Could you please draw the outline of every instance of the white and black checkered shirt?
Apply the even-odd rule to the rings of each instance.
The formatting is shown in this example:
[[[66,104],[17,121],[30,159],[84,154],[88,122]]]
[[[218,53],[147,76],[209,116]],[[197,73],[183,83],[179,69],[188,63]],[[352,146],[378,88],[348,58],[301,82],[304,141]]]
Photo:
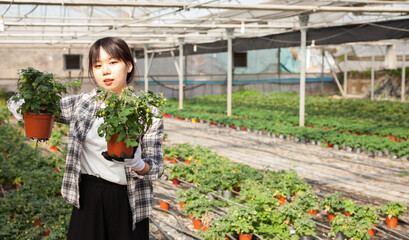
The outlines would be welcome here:
[[[61,190],[62,195],[67,202],[74,205],[75,207],[80,208],[79,195],[79,184],[81,172],[81,164],[80,164],[83,142],[95,119],[95,115],[100,106],[96,99],[97,88],[91,91],[77,95],[64,96],[59,104],[62,112],[59,121],[69,125],[69,135],[66,162],[66,167]],[[146,175],[142,176],[133,171],[129,168],[125,167],[127,182],[128,196],[133,218],[133,227],[138,222],[148,217],[152,212],[153,190],[151,181],[159,178],[163,173],[163,161],[162,140],[164,127],[162,118],[154,118],[153,123],[141,138],[142,159],[150,165],[150,170]],[[14,113],[22,103],[18,104],[10,99],[8,102],[9,109]],[[151,107],[153,113],[156,115],[161,113],[157,108]]]

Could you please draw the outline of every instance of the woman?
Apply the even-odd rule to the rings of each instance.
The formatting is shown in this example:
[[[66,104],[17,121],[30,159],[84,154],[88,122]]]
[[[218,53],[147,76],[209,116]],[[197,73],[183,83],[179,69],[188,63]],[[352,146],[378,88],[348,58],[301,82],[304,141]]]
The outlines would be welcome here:
[[[62,111],[59,121],[69,125],[69,136],[65,172],[61,191],[62,195],[67,202],[74,205],[68,232],[68,239],[149,239],[149,224],[148,217],[152,212],[152,201],[153,197],[152,180],[158,179],[163,173],[163,154],[162,150],[163,120],[159,118],[154,118],[153,123],[140,139],[140,145],[134,152],[133,156],[125,159],[112,159],[106,154],[107,146],[105,138],[98,136],[97,129],[103,120],[95,117],[96,112],[100,107],[104,107],[103,101],[96,101],[97,91],[95,87],[91,92],[63,97],[59,104]],[[91,47],[89,53],[89,75],[97,85],[119,94],[132,80],[135,68],[131,52],[127,44],[122,39],[108,37],[96,41]],[[10,109],[19,120],[23,118],[16,113],[17,108],[23,103],[16,103],[9,99],[8,104]],[[155,115],[161,112],[156,108],[152,107],[152,111]]]

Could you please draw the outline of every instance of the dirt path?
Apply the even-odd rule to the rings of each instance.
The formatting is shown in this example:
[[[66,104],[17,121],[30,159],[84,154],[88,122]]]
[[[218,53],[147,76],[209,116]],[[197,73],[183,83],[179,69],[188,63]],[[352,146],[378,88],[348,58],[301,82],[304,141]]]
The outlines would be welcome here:
[[[228,157],[231,161],[242,163],[259,169],[268,168],[273,170],[294,168],[302,178],[310,181],[350,192],[368,196],[385,201],[401,201],[409,205],[409,176],[406,176],[409,171],[409,163],[398,160],[392,160],[388,158],[370,157],[364,154],[349,153],[343,150],[339,151],[308,144],[302,144],[247,132],[211,126],[207,124],[194,123],[173,119],[165,118],[165,131],[168,135],[166,145],[185,143],[210,147],[214,151],[223,156]],[[405,174],[401,177],[397,174]]]

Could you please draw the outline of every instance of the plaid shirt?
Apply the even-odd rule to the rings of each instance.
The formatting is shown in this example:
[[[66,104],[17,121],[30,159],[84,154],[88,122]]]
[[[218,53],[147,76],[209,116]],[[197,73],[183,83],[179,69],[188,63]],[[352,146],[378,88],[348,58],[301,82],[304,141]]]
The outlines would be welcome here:
[[[95,119],[95,115],[101,104],[96,101],[97,88],[91,91],[77,95],[64,96],[59,104],[62,112],[59,121],[69,125],[69,135],[66,162],[66,166],[61,191],[62,195],[67,202],[74,205],[75,207],[80,208],[80,201],[79,186],[81,171],[81,166],[80,162],[83,144],[83,142]],[[133,223],[133,229],[136,223],[150,216],[152,213],[153,189],[151,181],[159,178],[163,173],[163,161],[162,140],[164,127],[162,118],[154,118],[153,123],[143,136],[141,136],[142,159],[150,165],[150,171],[144,176],[138,174],[129,168],[125,167],[127,182],[128,197],[132,213]],[[152,107],[152,112],[157,115],[162,113],[156,108]],[[12,107],[9,100],[9,109],[16,107]]]

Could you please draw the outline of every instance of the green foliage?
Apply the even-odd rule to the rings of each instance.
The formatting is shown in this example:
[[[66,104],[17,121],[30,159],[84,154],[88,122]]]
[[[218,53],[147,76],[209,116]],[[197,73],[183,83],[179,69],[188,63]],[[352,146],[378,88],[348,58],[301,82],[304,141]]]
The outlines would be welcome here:
[[[356,212],[353,217],[358,219],[359,220],[365,220],[369,223],[373,225],[375,225],[379,220],[378,210],[368,205],[364,205],[362,206],[358,206]]]
[[[407,207],[401,202],[389,202],[387,203],[381,207],[381,213],[386,214],[388,218],[395,217],[399,218],[403,215],[402,214],[406,213]]]
[[[343,200],[340,198],[341,192],[337,192],[335,193],[326,195],[322,201],[320,203],[320,208],[326,211],[326,212],[333,213],[338,212],[344,209],[344,207]]]
[[[344,211],[351,214],[352,216],[355,213],[358,207],[358,205],[356,203],[349,199],[343,199],[342,202],[344,206]]]
[[[29,68],[20,70],[20,76],[17,83],[17,87],[19,95],[13,98],[14,102],[23,99],[25,101],[22,105],[18,110],[20,112],[47,113],[51,113],[57,118],[60,116],[61,110],[58,104],[61,100],[61,96],[63,93],[67,93],[66,86],[54,80],[54,75],[51,73],[44,73],[37,70],[33,68],[29,67]]]
[[[230,226],[232,231],[238,234],[244,234],[253,233],[257,225],[258,220],[257,219],[257,211],[253,208],[245,208],[238,206],[233,206],[233,207],[229,209],[228,213],[230,222]]]
[[[112,135],[119,134],[118,136],[117,143],[124,139],[126,146],[138,147],[138,140],[139,136],[145,133],[147,129],[153,124],[153,118],[161,118],[163,115],[156,115],[152,113],[151,108],[152,106],[157,107],[161,106],[167,101],[161,96],[157,95],[151,91],[139,91],[135,96],[130,86],[122,90],[121,94],[109,91],[99,86],[97,100],[103,100],[105,104],[106,108],[101,108],[97,111],[96,116],[105,119],[98,129],[98,133],[100,137],[105,137],[107,142],[110,140]]]
[[[352,217],[348,217],[340,213],[335,213],[336,215],[334,219],[331,222],[332,227],[331,228],[331,235],[334,236],[337,232],[341,232],[344,233],[345,237],[348,239],[352,238],[356,240],[369,240],[370,236],[367,230],[373,228],[372,224],[365,219],[359,219]]]
[[[312,216],[308,214],[304,214],[301,218],[297,218],[294,223],[294,228],[298,236],[316,236],[316,224],[314,221]]]

